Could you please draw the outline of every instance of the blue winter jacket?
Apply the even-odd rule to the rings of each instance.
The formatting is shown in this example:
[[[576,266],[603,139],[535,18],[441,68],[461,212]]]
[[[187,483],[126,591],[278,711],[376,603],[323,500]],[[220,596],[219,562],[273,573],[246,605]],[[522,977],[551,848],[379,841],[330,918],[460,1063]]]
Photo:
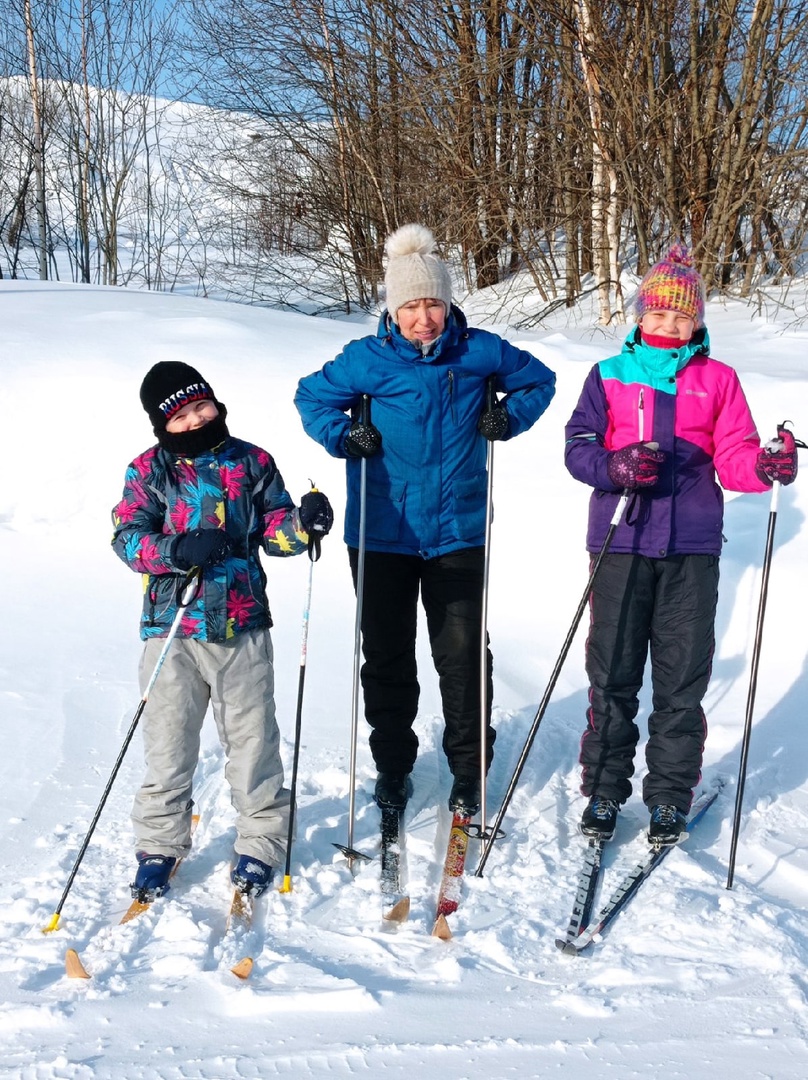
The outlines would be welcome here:
[[[367,460],[366,543],[368,550],[433,557],[484,543],[487,481],[487,443],[476,427],[485,406],[486,379],[492,374],[509,420],[508,439],[528,429],[543,414],[554,394],[555,375],[536,358],[490,332],[469,328],[461,311],[453,306],[444,332],[427,355],[402,336],[385,311],[376,335],[350,342],[336,359],[300,381],[295,399],[306,432],[334,456],[346,458],[344,443],[352,422],[348,409],[356,416],[362,394],[371,398],[371,421],[382,435],[381,451]],[[358,546],[361,461],[347,458],[347,504],[344,537],[348,546]]]

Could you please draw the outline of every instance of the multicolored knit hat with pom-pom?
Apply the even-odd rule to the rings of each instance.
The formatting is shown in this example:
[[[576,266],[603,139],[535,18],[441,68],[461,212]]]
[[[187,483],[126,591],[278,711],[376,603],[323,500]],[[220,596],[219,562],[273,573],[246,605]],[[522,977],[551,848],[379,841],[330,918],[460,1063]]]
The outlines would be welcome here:
[[[658,310],[674,310],[682,313],[694,320],[696,329],[704,325],[705,288],[703,279],[695,268],[689,252],[683,244],[676,244],[670,250],[667,256],[652,266],[640,283],[635,303],[636,318],[638,323],[646,312]]]

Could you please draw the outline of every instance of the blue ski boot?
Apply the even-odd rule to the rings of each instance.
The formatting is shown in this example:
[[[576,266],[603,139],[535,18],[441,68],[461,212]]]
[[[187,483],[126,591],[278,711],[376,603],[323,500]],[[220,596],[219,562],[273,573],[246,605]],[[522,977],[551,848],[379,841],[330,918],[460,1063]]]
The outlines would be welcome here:
[[[231,875],[231,879],[235,887],[243,894],[255,898],[261,895],[271,884],[274,873],[274,868],[251,856],[245,855],[240,855],[236,866]]]
[[[165,894],[169,888],[169,880],[176,864],[176,858],[158,854],[151,854],[144,852],[136,852],[138,867],[135,880],[130,887],[132,897],[144,903],[148,903]]]

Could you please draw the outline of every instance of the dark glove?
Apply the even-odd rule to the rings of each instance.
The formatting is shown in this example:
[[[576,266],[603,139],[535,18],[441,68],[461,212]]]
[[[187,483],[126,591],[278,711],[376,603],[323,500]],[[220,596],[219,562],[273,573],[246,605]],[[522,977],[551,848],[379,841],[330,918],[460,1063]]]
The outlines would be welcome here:
[[[496,405],[481,414],[477,425],[480,433],[489,441],[496,441],[505,437],[509,430],[510,424],[508,415],[504,407],[500,405]]]
[[[347,456],[354,458],[368,458],[377,453],[381,447],[381,435],[377,428],[371,423],[365,424],[359,421],[353,423],[344,441],[344,449]]]
[[[224,530],[212,528],[208,529],[198,529],[179,534],[174,541],[171,556],[173,562],[179,569],[189,570],[193,567],[207,567],[223,562],[231,552],[232,542]]]
[[[326,496],[319,491],[309,491],[301,498],[299,510],[299,514],[302,527],[309,533],[316,532],[322,535],[327,535],[332,526],[334,517],[332,508]]]
[[[776,481],[785,486],[793,482],[796,478],[798,465],[796,440],[792,432],[783,426],[778,426],[777,433],[777,438],[759,451],[756,464],[756,473],[763,482],[771,485]]]
[[[607,469],[610,480],[618,488],[632,490],[643,490],[657,484],[659,467],[665,460],[664,452],[659,451],[656,443],[635,442],[608,454]]]

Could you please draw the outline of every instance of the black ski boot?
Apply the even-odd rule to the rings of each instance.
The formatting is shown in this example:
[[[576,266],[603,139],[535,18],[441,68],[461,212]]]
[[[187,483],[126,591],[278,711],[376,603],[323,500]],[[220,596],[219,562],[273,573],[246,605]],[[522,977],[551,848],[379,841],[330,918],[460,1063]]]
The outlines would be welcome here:
[[[452,813],[471,817],[479,810],[481,798],[480,776],[461,774],[455,777],[448,802],[449,808]]]
[[[374,794],[375,801],[380,808],[389,808],[399,810],[404,809],[412,792],[412,783],[408,774],[402,775],[383,772],[378,773]]]
[[[605,841],[610,840],[614,833],[620,804],[617,800],[609,799],[593,794],[583,812],[580,824],[580,831],[584,836]]]
[[[671,846],[679,843],[685,839],[687,834],[687,816],[671,804],[660,804],[651,808],[650,826],[648,832],[648,842],[655,847]]]

